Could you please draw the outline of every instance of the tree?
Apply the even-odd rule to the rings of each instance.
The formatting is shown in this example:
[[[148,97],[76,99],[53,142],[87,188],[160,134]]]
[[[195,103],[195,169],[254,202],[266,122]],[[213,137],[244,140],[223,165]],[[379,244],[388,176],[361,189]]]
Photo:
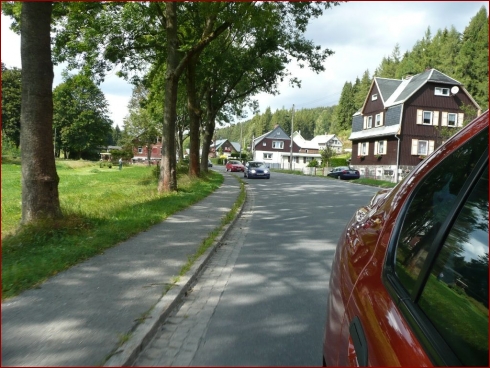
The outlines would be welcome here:
[[[114,145],[118,145],[120,144],[120,140],[122,136],[122,134],[121,130],[118,125],[116,125],[112,132],[112,141]]]
[[[20,122],[21,112],[21,79],[22,75],[20,69],[16,68],[8,69],[3,62],[2,65],[2,139],[7,139],[18,148],[20,144],[20,132],[21,126]]]
[[[53,65],[51,60],[50,33],[52,2],[26,2],[22,4],[20,27],[21,41],[22,85],[21,130],[20,136],[22,171],[22,224],[28,224],[46,218],[56,219],[62,217],[58,189],[59,178],[56,171],[54,153],[52,121],[53,121],[53,99],[52,95]]]
[[[328,167],[329,160],[334,156],[335,156],[336,152],[329,146],[327,145],[324,149],[320,150],[321,159],[322,161],[321,166],[324,167]]]
[[[132,96],[128,104],[129,115],[124,118],[124,128],[127,136],[133,145],[136,140],[139,145],[144,145],[148,148],[147,153],[148,165],[151,165],[151,148],[160,135],[161,130],[160,125],[148,110],[146,106],[148,92],[142,84],[133,87]]]
[[[372,81],[369,74],[369,70],[366,70],[363,75],[361,80],[359,82],[355,91],[355,107],[358,109],[362,108],[363,105],[367,95],[368,95],[372,82]]]
[[[488,107],[488,18],[485,7],[482,7],[472,19],[463,34],[463,38],[460,51],[457,62],[457,75],[468,91],[485,111]]]
[[[91,79],[84,75],[80,74],[71,76],[64,72],[63,79],[65,81],[56,87],[53,93],[54,103],[54,125],[57,130],[58,144],[64,150],[66,158],[75,156],[80,159],[83,153],[89,154],[92,150],[92,157],[99,146],[104,146],[107,142],[107,137],[111,135],[112,131],[112,122],[108,116],[108,103],[103,93],[94,83]]]
[[[352,119],[353,114],[361,107],[355,107],[355,99],[353,87],[350,82],[346,82],[342,90],[338,105],[335,112],[335,124],[332,132],[336,134],[343,130],[351,129]]]

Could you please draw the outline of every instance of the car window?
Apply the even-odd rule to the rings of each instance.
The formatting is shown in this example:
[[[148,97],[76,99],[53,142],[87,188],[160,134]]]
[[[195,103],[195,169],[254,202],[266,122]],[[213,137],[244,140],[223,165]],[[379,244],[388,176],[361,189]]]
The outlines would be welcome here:
[[[487,167],[459,214],[450,231],[446,240],[437,257],[419,300],[419,304],[421,308],[464,365],[475,366],[488,366],[488,304],[489,300],[488,285],[489,266],[488,231],[489,220],[488,189],[489,184]]]
[[[484,133],[476,136],[450,155],[425,177],[419,186],[409,205],[404,218],[396,249],[396,261],[395,268],[397,277],[409,294],[413,293],[419,275],[433,244],[435,237],[449,213],[468,176],[483,153],[488,146],[488,129]]]

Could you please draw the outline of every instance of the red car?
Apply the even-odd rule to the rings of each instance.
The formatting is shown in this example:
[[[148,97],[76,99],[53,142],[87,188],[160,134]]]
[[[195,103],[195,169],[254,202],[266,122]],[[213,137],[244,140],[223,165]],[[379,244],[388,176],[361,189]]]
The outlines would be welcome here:
[[[489,257],[489,200],[488,145],[489,115],[487,110],[436,150],[416,167],[404,180],[391,190],[383,190],[373,197],[370,204],[359,209],[345,228],[338,243],[331,270],[323,351],[323,366],[485,366],[489,366],[488,319],[489,289],[488,283]]]
[[[225,166],[226,167],[226,171],[237,172],[244,172],[245,167],[244,166],[240,161],[236,160],[231,160],[227,162]]]

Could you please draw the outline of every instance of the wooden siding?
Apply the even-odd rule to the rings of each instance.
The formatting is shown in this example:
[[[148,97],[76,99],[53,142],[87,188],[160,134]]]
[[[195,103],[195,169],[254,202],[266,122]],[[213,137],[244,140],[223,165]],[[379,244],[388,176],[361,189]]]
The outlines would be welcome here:
[[[280,152],[288,153],[291,151],[290,148],[290,140],[278,139],[266,138],[262,140],[262,141],[255,145],[255,151]],[[284,143],[283,147],[282,149],[274,148],[272,146],[274,141],[283,141]],[[300,148],[293,140],[293,153],[298,153],[300,152]]]
[[[374,84],[372,89],[369,95],[363,110],[362,114],[366,116],[373,115],[373,119],[374,119],[374,115],[380,112],[384,111],[384,107],[381,95],[378,90],[376,84]],[[372,97],[373,93],[378,95],[376,100],[372,101]]]
[[[442,118],[442,112],[461,113],[460,105],[474,105],[471,101],[461,90],[454,96],[435,96],[434,91],[435,87],[446,86],[434,83],[429,83],[414,94],[405,104],[402,123],[400,165],[414,166],[420,163],[420,158],[416,155],[411,155],[412,139],[434,141],[434,150],[442,144],[442,140],[435,126],[440,127]],[[433,121],[433,125],[423,125],[417,124],[417,110],[438,112],[438,117],[437,121]]]
[[[351,165],[396,165],[397,152],[398,140],[393,136],[385,136],[387,137],[382,137],[366,139],[361,142],[357,141],[353,141],[352,150]],[[376,158],[378,155],[374,153],[375,147],[375,141],[387,140],[386,154],[382,155],[381,159]],[[369,142],[368,153],[362,160],[358,155],[358,145],[363,142]]]

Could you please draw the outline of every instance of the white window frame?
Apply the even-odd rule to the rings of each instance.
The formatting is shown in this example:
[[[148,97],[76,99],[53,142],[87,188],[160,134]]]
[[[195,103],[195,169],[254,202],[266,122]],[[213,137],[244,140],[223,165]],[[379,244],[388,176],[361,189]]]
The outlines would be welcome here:
[[[272,145],[272,149],[283,149],[284,147],[284,141],[273,141]]]
[[[456,113],[448,113],[447,116],[447,126],[450,127],[458,127],[458,114]],[[453,118],[454,124],[451,125],[450,123],[451,119],[449,118],[452,116],[454,116],[454,120]]]
[[[263,146],[266,146],[266,142],[263,142]]]
[[[367,129],[373,128],[372,127],[372,116],[368,116],[367,119]]]
[[[435,144],[435,140],[424,140],[412,139],[412,143],[411,154],[414,155],[420,156],[424,156],[428,155],[434,151]],[[425,143],[426,150],[422,151],[421,150],[421,143]]]
[[[382,125],[382,121],[381,118],[382,120],[381,114],[376,114],[375,119],[375,127],[378,127]]]
[[[423,111],[422,114],[422,125],[434,125],[432,124],[433,122],[433,115],[434,115],[432,111]],[[425,122],[425,115],[426,113],[430,114],[430,122],[428,123]]]
[[[385,140],[381,141],[376,141],[375,144],[375,154],[380,155],[385,155],[387,150],[387,141]]]
[[[427,140],[418,140],[417,150],[417,154],[420,155],[427,155],[429,150],[429,141]]]
[[[138,148],[138,153],[141,154],[143,153],[143,148],[144,147],[140,146]]]
[[[272,160],[272,153],[263,153],[263,159],[266,160]]]
[[[369,151],[369,142],[362,142],[358,144],[358,155],[361,156],[367,156]]]
[[[445,87],[435,87],[435,88],[434,92],[436,96],[450,96],[450,89]]]
[[[378,95],[377,94],[373,94],[372,97],[372,101],[378,100],[377,99]]]

